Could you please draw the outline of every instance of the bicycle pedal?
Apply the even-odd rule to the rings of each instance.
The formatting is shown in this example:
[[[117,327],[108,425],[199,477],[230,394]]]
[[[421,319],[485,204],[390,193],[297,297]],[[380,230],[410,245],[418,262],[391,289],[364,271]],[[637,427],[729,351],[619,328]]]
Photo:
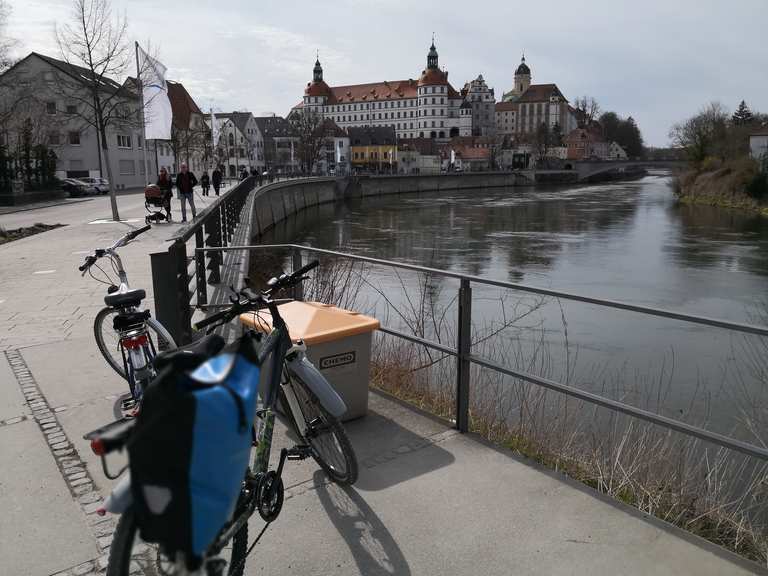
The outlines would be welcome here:
[[[302,460],[308,458],[311,454],[309,445],[297,445],[287,451],[287,460]]]

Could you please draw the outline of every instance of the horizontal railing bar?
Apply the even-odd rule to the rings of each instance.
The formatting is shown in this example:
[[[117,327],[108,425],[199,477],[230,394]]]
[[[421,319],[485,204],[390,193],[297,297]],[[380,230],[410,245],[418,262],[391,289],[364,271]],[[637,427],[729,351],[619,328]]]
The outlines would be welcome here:
[[[667,417],[660,415],[588,392],[577,388],[530,374],[505,367],[497,363],[478,356],[473,355],[469,357],[473,363],[528,382],[540,386],[598,405],[656,424],[747,455],[768,461],[768,449],[756,446]]]
[[[527,292],[639,313],[697,324],[705,325],[764,336],[768,336],[768,327],[728,321],[712,318],[680,313],[662,309],[631,304],[618,301],[597,298],[532,286],[495,280],[410,264],[390,261],[364,256],[343,253],[324,249],[292,244],[274,245],[235,246],[216,248],[196,248],[200,252],[263,249],[298,249],[381,265],[422,272],[460,279],[466,279],[472,282]]]
[[[457,350],[448,346],[415,336],[407,334],[391,328],[380,326],[378,330],[387,334],[402,338],[409,341],[437,350],[449,355],[454,356],[458,354]]]

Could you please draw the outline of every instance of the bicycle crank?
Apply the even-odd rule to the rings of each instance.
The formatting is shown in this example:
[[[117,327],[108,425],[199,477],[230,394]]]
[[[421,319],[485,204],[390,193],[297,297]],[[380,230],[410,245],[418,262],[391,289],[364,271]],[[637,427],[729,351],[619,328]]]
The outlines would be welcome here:
[[[256,490],[255,496],[256,506],[262,519],[266,522],[272,522],[277,518],[282,508],[284,497],[284,487],[283,482],[277,471],[269,471],[260,477]]]

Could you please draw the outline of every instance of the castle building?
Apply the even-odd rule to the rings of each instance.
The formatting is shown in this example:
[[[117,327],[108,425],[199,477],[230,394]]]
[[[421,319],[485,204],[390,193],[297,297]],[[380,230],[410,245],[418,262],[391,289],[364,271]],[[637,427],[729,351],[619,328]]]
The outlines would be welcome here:
[[[502,101],[496,104],[495,111],[496,128],[498,135],[519,135],[535,134],[542,124],[546,124],[550,130],[557,127],[562,135],[568,134],[578,126],[574,111],[556,84],[531,84],[532,74],[523,54],[521,62],[515,72],[513,89],[503,94]]]
[[[470,113],[461,109],[464,98],[448,81],[448,72],[440,69],[438,65],[438,54],[433,40],[427,56],[427,65],[417,80],[412,79],[330,87],[324,80],[322,67],[318,57],[313,70],[313,79],[306,87],[302,101],[292,111],[311,111],[323,118],[331,118],[341,129],[389,127],[393,129],[398,139],[422,138],[447,139],[456,136],[469,136],[472,129],[466,120]]]
[[[472,123],[472,136],[493,136],[496,132],[495,105],[495,99],[494,90],[488,86],[482,75],[479,75],[476,79],[466,84],[462,92],[465,98],[465,102],[471,107]]]

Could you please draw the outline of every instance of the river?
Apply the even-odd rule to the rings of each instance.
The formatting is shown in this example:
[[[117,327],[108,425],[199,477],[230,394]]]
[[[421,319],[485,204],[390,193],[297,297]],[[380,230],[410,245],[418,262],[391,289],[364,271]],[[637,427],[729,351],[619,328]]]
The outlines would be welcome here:
[[[671,190],[669,173],[653,172],[641,180],[597,185],[544,188],[518,188],[405,195],[356,200],[313,208],[268,232],[260,242],[293,242],[586,295],[741,322],[765,323],[758,317],[768,309],[768,219],[746,213],[702,206],[677,205]],[[737,428],[745,412],[768,403],[768,385],[754,371],[768,368],[759,351],[765,351],[765,339],[702,326],[562,300],[536,298],[495,288],[475,286],[473,293],[473,320],[477,334],[488,332],[503,317],[535,307],[535,311],[499,335],[533,347],[544,339],[550,354],[549,376],[667,414],[685,418],[726,434]],[[360,307],[394,325],[402,324],[382,296],[400,308],[408,301],[403,285],[414,295],[419,278],[407,272],[396,278],[389,269],[375,267],[367,270]],[[437,302],[455,311],[456,281],[432,278],[426,284]]]

